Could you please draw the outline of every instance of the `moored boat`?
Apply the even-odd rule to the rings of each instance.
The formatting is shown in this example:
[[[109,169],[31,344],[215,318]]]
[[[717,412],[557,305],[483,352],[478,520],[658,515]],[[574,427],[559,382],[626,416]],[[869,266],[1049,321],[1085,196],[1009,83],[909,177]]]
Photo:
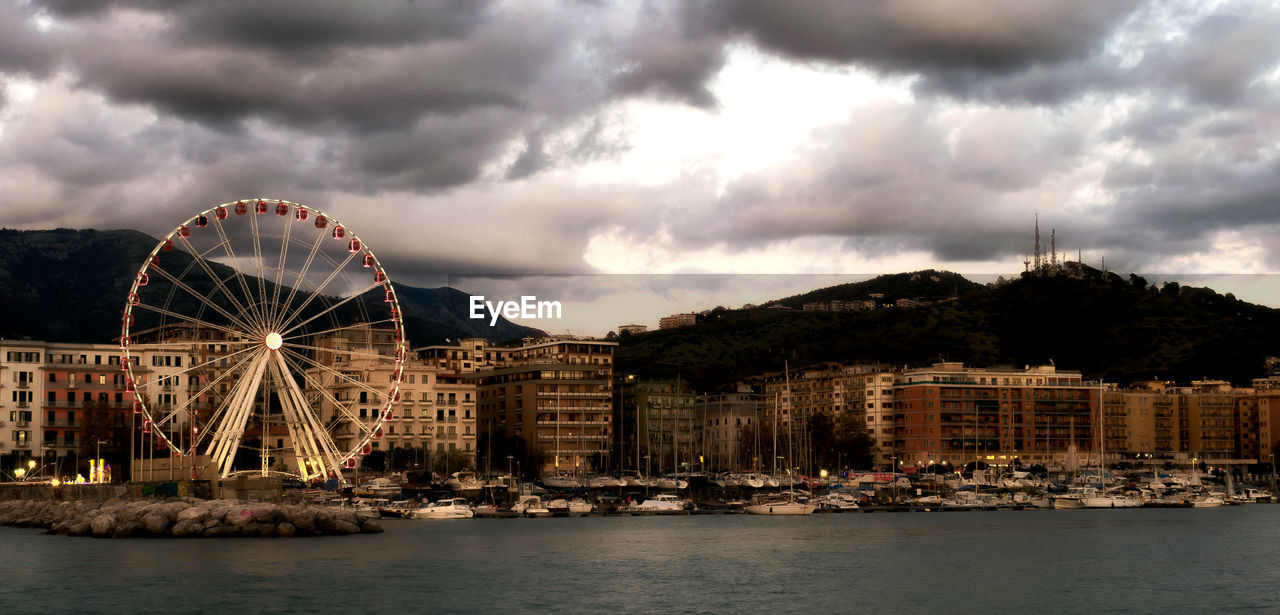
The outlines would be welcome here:
[[[452,473],[445,483],[455,492],[477,492],[483,489],[484,483],[474,472],[466,471],[461,471]]]
[[[792,516],[813,514],[817,506],[811,502],[787,498],[761,498],[745,507],[748,514],[763,515],[783,515]]]
[[[446,498],[413,511],[410,518],[415,519],[449,519],[470,518],[474,517],[474,512],[463,498]]]
[[[524,495],[519,498],[516,504],[512,505],[510,510],[518,515],[528,517],[548,517],[552,515],[551,511],[544,505],[540,497],[535,495]]]

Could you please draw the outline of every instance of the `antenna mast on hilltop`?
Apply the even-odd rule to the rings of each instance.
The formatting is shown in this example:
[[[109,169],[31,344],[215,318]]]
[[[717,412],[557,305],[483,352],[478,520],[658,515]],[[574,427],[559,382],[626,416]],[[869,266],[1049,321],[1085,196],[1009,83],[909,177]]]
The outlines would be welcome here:
[[[1034,237],[1035,235],[1034,262],[1035,270],[1040,270],[1041,266],[1041,255],[1040,240],[1038,222],[1038,212],[1035,218],[1035,230]]]
[[[1030,264],[1029,255],[1024,254],[1024,271],[1030,271]]]
[[[1051,229],[1051,266],[1055,268],[1057,267],[1056,254],[1056,229]]]

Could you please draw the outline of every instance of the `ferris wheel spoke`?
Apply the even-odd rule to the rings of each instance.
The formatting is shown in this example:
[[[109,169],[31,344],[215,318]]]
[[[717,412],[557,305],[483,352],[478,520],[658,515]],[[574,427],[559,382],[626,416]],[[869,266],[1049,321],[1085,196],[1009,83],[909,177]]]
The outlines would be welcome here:
[[[295,349],[312,350],[310,351],[346,355],[365,358],[370,358],[390,363],[394,363],[394,357],[388,355],[375,352],[374,353],[346,350],[338,350],[316,346],[307,345],[295,343],[285,343],[284,347]]]
[[[177,277],[160,267],[152,267],[152,269],[171,282],[174,286],[183,290],[194,297],[200,300],[204,305],[209,307],[229,320],[232,324],[240,327],[244,330],[249,330],[248,325],[213,301],[207,296],[197,291],[182,281]]]
[[[234,250],[220,220],[215,216],[212,220],[216,231],[219,236],[223,250],[233,264],[231,268],[251,311],[260,326],[265,326],[265,321],[260,306],[253,301],[253,295],[244,276],[239,267],[234,264],[239,263]]]
[[[341,382],[345,384],[355,386],[363,390],[379,396],[384,395],[387,391],[382,391],[374,388],[360,381],[350,377],[335,369],[309,358],[295,351],[282,347],[280,351],[290,354],[298,360],[335,376]]]
[[[217,431],[211,444],[212,449],[211,458],[221,466],[221,474],[225,476],[230,473],[234,461],[235,453],[238,448],[254,406],[266,370],[267,360],[267,352],[256,354],[254,361],[248,367],[246,373],[247,378],[241,378],[233,389],[228,408],[218,426]]]
[[[264,328],[268,328],[271,320],[267,303],[267,293],[265,285],[265,267],[261,245],[261,238],[258,221],[261,214],[256,213],[256,206],[255,211],[250,218],[250,224],[257,284],[258,288],[258,301],[262,311],[262,323]]]
[[[326,315],[331,313],[339,307],[353,300],[361,297],[368,292],[379,285],[375,283],[329,306],[325,309],[294,325],[282,332],[282,336],[290,333]],[[296,312],[291,318],[297,316]]]
[[[253,354],[239,359],[212,380],[194,395],[189,395],[187,401],[179,405],[162,420],[166,421],[187,409],[201,397],[207,394],[220,382],[254,359]],[[243,353],[260,349],[250,347],[200,365],[192,367],[175,375],[180,375],[202,367],[211,365],[216,362]]]
[[[281,352],[281,356],[292,369],[298,372],[309,385],[337,409],[343,415],[349,420],[368,433],[373,433],[373,428],[368,426],[351,412],[349,407],[335,397],[319,379],[313,378],[303,366],[295,360],[291,360]],[[334,386],[342,385],[342,381],[335,381]],[[348,403],[354,405],[354,399]]]
[[[339,264],[334,269],[317,288],[313,290],[306,300],[285,318],[281,322],[281,327],[285,326],[301,315],[304,309],[321,294],[324,290],[343,270],[355,256],[356,252],[349,252],[347,257]],[[351,296],[358,296],[369,289]]]
[[[335,444],[320,424],[313,412],[309,411],[305,398],[296,381],[289,375],[290,367],[280,352],[274,354],[277,375],[288,385],[280,396],[280,400],[287,427],[291,434],[299,468],[305,480],[313,476],[308,467],[308,462],[320,467],[315,475],[323,474],[324,470],[332,468],[336,472],[338,468],[338,459],[340,455]]]
[[[198,437],[196,441],[197,446],[209,438],[217,438],[217,434],[221,431],[222,423],[229,411],[241,396],[241,388],[246,379],[242,379],[233,384],[230,392],[223,397],[209,417],[205,422],[206,428]],[[262,354],[255,354],[250,360],[257,360]],[[209,450],[212,452],[212,443]]]
[[[316,235],[316,239],[313,243],[309,252],[308,256],[294,281],[290,286],[290,290],[285,301],[280,307],[276,320],[272,326],[277,330],[285,324],[283,316],[289,312],[298,289],[302,283],[312,264],[319,249],[327,235],[323,230]]]
[[[286,215],[284,222],[284,230],[275,281],[272,291],[271,312],[269,316],[269,321],[274,331],[278,316],[280,294],[290,241],[292,225]]]
[[[286,345],[291,345],[289,340],[296,340],[311,337],[317,337],[346,330],[367,329],[386,324],[391,324],[397,322],[389,318],[380,320],[341,326],[315,332],[303,333],[281,337]]]
[[[226,326],[214,324],[207,321],[148,304],[140,302],[132,306],[135,308],[140,308],[150,311],[182,321],[225,332],[234,335],[242,335],[243,332]]]
[[[243,322],[251,315],[246,305],[240,302],[226,285],[224,280],[213,271],[206,258],[209,254],[217,250],[221,244],[216,244],[205,251],[201,252],[192,244],[189,238],[179,235],[180,243],[192,257],[193,263],[198,264],[215,286],[234,308]]]

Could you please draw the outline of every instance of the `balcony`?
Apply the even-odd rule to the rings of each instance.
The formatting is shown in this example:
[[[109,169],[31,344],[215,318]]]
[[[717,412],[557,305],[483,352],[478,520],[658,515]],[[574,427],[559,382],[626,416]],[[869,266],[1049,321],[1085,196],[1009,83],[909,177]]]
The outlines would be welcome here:
[[[80,426],[80,422],[76,419],[57,419],[45,422],[45,427],[62,427],[67,428]]]

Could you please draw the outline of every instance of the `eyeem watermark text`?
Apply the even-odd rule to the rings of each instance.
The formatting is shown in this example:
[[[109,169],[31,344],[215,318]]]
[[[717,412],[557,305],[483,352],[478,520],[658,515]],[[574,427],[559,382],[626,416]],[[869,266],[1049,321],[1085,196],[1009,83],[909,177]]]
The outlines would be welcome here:
[[[485,319],[485,312],[489,313],[489,326],[494,326],[500,316],[510,319],[520,318],[525,319],[562,319],[562,309],[560,301],[538,301],[536,296],[521,296],[520,301],[486,301],[484,296],[474,296],[470,297],[470,319]]]

